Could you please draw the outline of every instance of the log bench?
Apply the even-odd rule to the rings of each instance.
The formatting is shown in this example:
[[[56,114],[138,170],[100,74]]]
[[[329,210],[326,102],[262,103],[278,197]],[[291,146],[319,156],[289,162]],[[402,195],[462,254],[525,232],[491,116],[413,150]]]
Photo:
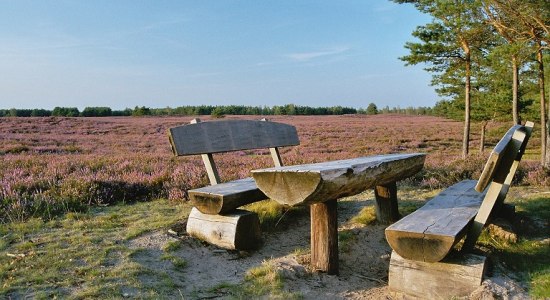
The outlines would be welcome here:
[[[269,148],[275,166],[283,166],[278,147],[299,145],[299,140],[295,126],[263,120],[259,121],[247,120],[233,120],[210,122],[202,122],[198,119],[193,119],[190,124],[180,126],[169,129],[169,139],[175,156],[201,155],[211,185],[187,191],[193,207],[189,216],[186,229],[189,235],[224,248],[245,250],[257,247],[260,240],[259,218],[254,212],[236,209],[250,203],[268,199],[257,187],[252,177],[222,183],[212,154],[227,152]]]
[[[446,189],[419,209],[386,228],[385,233],[387,241],[393,250],[390,261],[389,277],[390,290],[421,298],[448,298],[468,295],[482,283],[486,258],[468,253],[474,246],[484,226],[493,212],[502,206],[507,193],[532,131],[533,123],[528,121],[524,126],[516,125],[510,128],[492,151],[478,180],[464,180]],[[455,245],[465,238],[461,250],[462,254],[458,257],[449,254]]]
[[[426,154],[415,153],[413,154],[401,154],[379,155],[311,164],[297,165],[256,170],[252,170],[253,177],[261,191],[271,199],[288,206],[305,205],[310,205],[311,227],[311,264],[314,269],[331,274],[338,274],[338,244],[337,199],[346,196],[354,195],[371,188],[375,189],[377,212],[377,218],[385,224],[396,220],[399,216],[397,208],[397,195],[396,181],[409,177],[422,169]]]

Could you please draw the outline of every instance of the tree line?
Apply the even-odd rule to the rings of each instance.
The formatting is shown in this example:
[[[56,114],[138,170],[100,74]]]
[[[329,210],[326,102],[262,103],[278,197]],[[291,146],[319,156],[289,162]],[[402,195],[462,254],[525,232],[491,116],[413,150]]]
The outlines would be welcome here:
[[[546,167],[550,167],[550,122],[547,122],[550,109],[547,99],[546,87],[549,76],[548,69],[550,46],[550,6],[547,0],[392,0],[397,3],[408,3],[414,5],[416,9],[433,17],[431,22],[417,27],[412,33],[417,41],[405,43],[405,48],[409,50],[409,54],[401,58],[407,65],[424,64],[426,70],[432,74],[432,83],[436,88],[437,93],[444,99],[435,105],[434,114],[464,119],[464,129],[462,154],[465,158],[469,152],[470,122],[481,122],[483,130],[489,120],[509,120],[515,125],[528,118],[540,121],[541,137],[541,162]],[[532,111],[539,111],[536,115]]]
[[[181,115],[185,116],[206,115],[211,115],[215,117],[222,117],[226,115],[329,115],[360,114],[373,115],[378,114],[393,113],[413,115],[430,115],[434,111],[429,107],[412,107],[402,108],[398,107],[390,108],[389,106],[379,109],[374,103],[370,103],[365,110],[363,107],[358,109],[354,108],[338,106],[328,107],[314,107],[289,104],[278,106],[247,106],[237,105],[215,106],[208,105],[171,107],[161,108],[151,108],[143,106],[137,106],[132,109],[128,108],[121,110],[113,110],[108,107],[86,107],[81,111],[75,107],[56,107],[52,110],[40,109],[0,109],[0,117],[48,117],[52,116],[69,117],[98,117],[121,116],[170,116]]]

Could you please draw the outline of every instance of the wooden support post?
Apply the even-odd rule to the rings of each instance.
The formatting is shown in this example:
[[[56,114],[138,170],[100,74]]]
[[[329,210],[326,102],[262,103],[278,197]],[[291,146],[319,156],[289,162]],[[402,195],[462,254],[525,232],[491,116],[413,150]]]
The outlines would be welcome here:
[[[379,223],[386,224],[390,224],[399,220],[400,216],[398,209],[397,194],[397,190],[396,181],[388,184],[376,186],[374,192],[375,190],[376,208],[376,216]]]
[[[282,162],[278,148],[274,147],[276,148],[269,148],[270,152],[274,162],[274,166],[276,167],[280,167],[283,165]]]
[[[206,154],[202,154],[201,156],[204,164],[207,171],[207,174],[210,181],[211,185],[215,185],[221,182],[217,168],[213,158],[213,155],[210,153]]]
[[[221,182],[217,168],[215,163],[213,157],[212,153],[206,153],[201,155],[204,164],[207,171],[207,174],[211,185],[215,185]],[[196,118],[192,120],[191,119],[190,124],[196,124],[201,122],[200,118]]]
[[[486,265],[486,258],[482,256],[467,254],[462,256],[447,258],[441,262],[431,263],[417,261],[401,258],[396,252],[392,252],[389,268],[389,280],[388,284],[390,291],[399,293],[396,298],[413,299],[452,299],[467,296],[481,285]]]
[[[337,200],[335,199],[319,203],[312,204],[310,208],[311,220],[311,262],[313,269],[332,275],[338,275],[338,236],[337,213]]]

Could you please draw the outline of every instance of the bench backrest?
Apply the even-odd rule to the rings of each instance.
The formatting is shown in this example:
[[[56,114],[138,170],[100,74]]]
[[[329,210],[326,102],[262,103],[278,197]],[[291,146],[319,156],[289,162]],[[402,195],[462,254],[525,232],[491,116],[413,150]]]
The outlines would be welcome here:
[[[198,119],[194,119],[190,124],[180,126],[169,129],[169,137],[173,152],[176,156],[201,155],[205,164],[211,184],[216,184],[220,182],[219,176],[214,162],[212,154],[217,153],[256,149],[269,148],[273,158],[275,166],[282,166],[282,162],[279,154],[278,147],[299,145],[298,135],[295,127],[291,125],[281,123],[271,122],[264,119],[260,121],[248,120],[229,120],[209,122],[202,122]]]
[[[487,161],[479,179],[475,189],[479,192],[481,192],[494,180],[504,182],[504,181],[508,174],[514,175],[517,168],[517,164],[513,162],[519,162],[524,154],[527,143],[532,131],[534,123],[532,122],[527,122],[524,126],[520,125],[515,125],[511,127],[497,144],[491,153]]]
[[[527,121],[525,125],[515,125],[509,129],[502,139],[497,144],[491,153],[475,188],[477,192],[482,192],[488,187],[486,194],[467,236],[463,249],[471,249],[477,240],[495,205],[503,201],[507,193],[520,161],[525,151],[526,146],[533,129],[534,123]]]

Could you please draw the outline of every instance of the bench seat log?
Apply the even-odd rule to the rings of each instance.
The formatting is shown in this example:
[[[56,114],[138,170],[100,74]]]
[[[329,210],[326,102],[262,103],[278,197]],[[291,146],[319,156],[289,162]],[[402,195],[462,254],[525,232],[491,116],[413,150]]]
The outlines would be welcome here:
[[[213,185],[191,190],[189,190],[189,196],[192,204],[200,211],[205,214],[224,214],[232,211],[241,206],[251,203],[267,199],[267,197],[257,187],[252,177],[242,179]]]
[[[399,221],[386,228],[385,232],[386,238],[391,247],[404,258],[426,262],[436,262],[441,260],[449,253],[452,248],[466,233],[466,228],[476,215],[485,193],[479,193],[474,189],[477,184],[477,180],[465,180],[448,188],[413,213],[406,216]]]
[[[413,175],[423,168],[425,154],[417,153],[413,154],[401,154],[379,155],[352,159],[333,161],[323,163],[256,170],[252,171],[253,178],[265,195],[281,204],[292,206],[301,205],[309,205],[356,194],[375,186],[388,184]]]
[[[261,241],[261,235],[259,218],[256,213],[244,210],[237,210],[225,215],[215,215],[203,214],[195,208],[192,208],[187,223],[186,230],[189,235],[218,246],[222,248],[233,250],[237,249],[242,250],[256,249]]]

